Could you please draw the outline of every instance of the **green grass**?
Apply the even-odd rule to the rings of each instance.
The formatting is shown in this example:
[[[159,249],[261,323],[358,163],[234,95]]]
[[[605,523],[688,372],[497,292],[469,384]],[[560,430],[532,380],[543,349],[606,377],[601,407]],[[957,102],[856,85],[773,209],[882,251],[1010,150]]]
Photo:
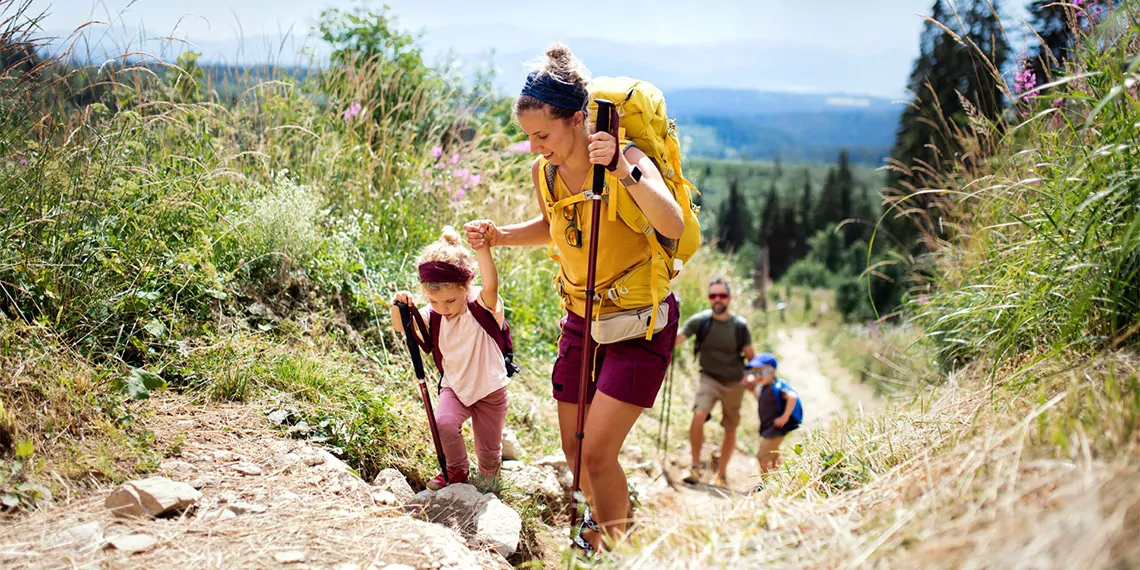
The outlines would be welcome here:
[[[934,276],[931,294],[915,296],[910,308],[935,343],[941,365],[949,369],[976,358],[1010,359],[1024,353],[1055,357],[1091,354],[1109,347],[1136,346],[1140,310],[1140,156],[1134,143],[1140,138],[1140,104],[1134,83],[1140,70],[1140,24],[1135,21],[1137,6],[1130,2],[1114,14],[1112,25],[1082,36],[1081,55],[1070,72],[1083,74],[1049,89],[1045,94],[1017,106],[1025,119],[1005,133],[982,129],[975,137],[996,140],[998,151],[982,169],[956,171],[932,182],[943,188],[956,232],[952,247],[940,248],[925,264]]]

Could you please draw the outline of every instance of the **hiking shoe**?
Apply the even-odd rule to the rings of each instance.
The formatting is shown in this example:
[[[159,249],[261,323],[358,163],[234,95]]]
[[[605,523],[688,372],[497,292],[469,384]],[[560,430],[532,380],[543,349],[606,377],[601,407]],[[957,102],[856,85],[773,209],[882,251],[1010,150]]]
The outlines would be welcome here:
[[[592,558],[596,553],[594,547],[581,535],[588,530],[600,534],[600,529],[593,519],[590,508],[587,506],[584,511],[583,518],[571,542],[571,546],[582,550],[585,558]]]
[[[571,546],[581,550],[585,558],[589,559],[595,557],[596,552],[593,546],[579,534],[572,539]]]
[[[728,488],[727,478],[726,475],[720,474],[718,473],[715,478],[714,483],[715,486]]]
[[[468,473],[463,471],[448,469],[447,473],[449,481],[445,481],[443,473],[438,475],[427,483],[426,486],[429,490],[437,491],[451,484],[464,483],[468,482]]]
[[[685,483],[695,485],[701,482],[704,474],[702,466],[698,465],[692,465],[688,475],[681,480]]]

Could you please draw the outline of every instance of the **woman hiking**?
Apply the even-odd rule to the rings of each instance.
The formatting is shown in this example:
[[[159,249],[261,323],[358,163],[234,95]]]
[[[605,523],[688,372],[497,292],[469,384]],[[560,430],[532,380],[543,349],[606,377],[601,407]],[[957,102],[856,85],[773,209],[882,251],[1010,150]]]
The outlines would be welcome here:
[[[594,132],[588,115],[588,72],[567,47],[555,43],[547,50],[545,66],[529,75],[514,105],[514,117],[528,136],[532,152],[539,154],[532,166],[532,181],[542,214],[522,223],[500,226],[489,220],[473,221],[464,227],[471,247],[548,246],[559,265],[558,288],[567,315],[560,321],[561,337],[552,375],[553,396],[557,402],[562,447],[570,464],[574,463],[576,422],[585,322],[585,293],[589,246],[582,237],[590,235],[590,200],[548,210],[547,199],[558,202],[590,189],[593,165],[607,166],[606,184],[610,189],[623,185],[660,237],[677,240],[685,230],[682,212],[652,160],[636,146],[624,145],[619,153],[619,141],[608,132]],[[626,476],[617,459],[625,439],[643,410],[653,406],[671,359],[679,314],[676,300],[671,293],[661,296],[659,327],[647,341],[645,324],[631,340],[591,345],[594,367],[585,398],[587,410],[582,448],[583,472],[579,480],[589,506],[573,543],[589,552],[608,547],[623,535],[627,527],[629,497]],[[661,276],[646,236],[630,229],[623,222],[602,216],[598,229],[595,291],[649,287],[649,279],[668,292],[669,276]],[[619,307],[613,298],[602,294],[593,305],[600,317],[634,309],[626,303]]]

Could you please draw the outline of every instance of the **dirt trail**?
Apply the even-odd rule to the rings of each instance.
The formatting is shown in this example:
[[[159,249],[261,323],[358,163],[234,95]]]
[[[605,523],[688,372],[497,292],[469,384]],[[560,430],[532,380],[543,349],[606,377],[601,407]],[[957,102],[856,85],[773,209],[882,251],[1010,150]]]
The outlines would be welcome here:
[[[809,430],[818,429],[841,414],[868,411],[883,405],[871,388],[855,381],[830,353],[812,347],[813,328],[801,327],[777,333],[775,354],[779,364],[779,376],[787,380],[797,391],[801,398],[805,413],[804,425],[798,433],[793,433],[785,443],[785,448]],[[759,471],[755,458],[749,453],[758,442],[755,398],[746,394],[742,412],[743,421],[738,431],[738,442],[728,469],[729,489],[708,485],[684,485],[680,480],[687,470],[688,446],[682,452],[682,457],[674,457],[669,479],[674,480],[675,486],[670,488],[665,476],[641,480],[644,507],[659,514],[672,511],[682,514],[698,514],[755,487]],[[719,429],[715,438],[709,438],[713,431],[706,425],[703,457],[707,459],[720,442]],[[682,429],[673,437],[688,440],[688,429]],[[688,407],[674,408],[674,413],[688,414]],[[720,418],[719,410],[714,410],[714,417]]]

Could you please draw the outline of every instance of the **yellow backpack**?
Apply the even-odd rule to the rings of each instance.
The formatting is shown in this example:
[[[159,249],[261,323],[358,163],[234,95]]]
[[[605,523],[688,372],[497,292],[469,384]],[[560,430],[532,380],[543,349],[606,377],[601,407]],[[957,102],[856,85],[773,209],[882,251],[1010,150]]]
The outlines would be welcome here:
[[[597,117],[596,98],[606,99],[614,103],[619,119],[618,139],[631,141],[653,160],[682,211],[684,228],[681,238],[674,240],[658,235],[625,187],[619,184],[607,188],[606,209],[608,220],[613,221],[619,218],[632,230],[645,236],[654,254],[652,265],[633,268],[604,293],[619,306],[657,306],[664,295],[655,276],[666,275],[670,281],[676,277],[701,244],[700,224],[697,218],[699,207],[693,204],[690,190],[699,193],[695,185],[684,178],[681,167],[681,152],[675,121],[668,119],[665,99],[661,91],[650,83],[626,77],[597,77],[588,84],[590,100],[588,109],[591,117]],[[577,195],[556,204],[551,193],[554,171],[545,163],[547,184],[541,188],[549,211],[583,198]],[[653,311],[646,338],[651,339],[655,326],[656,312]],[[648,289],[648,298],[641,298]]]

